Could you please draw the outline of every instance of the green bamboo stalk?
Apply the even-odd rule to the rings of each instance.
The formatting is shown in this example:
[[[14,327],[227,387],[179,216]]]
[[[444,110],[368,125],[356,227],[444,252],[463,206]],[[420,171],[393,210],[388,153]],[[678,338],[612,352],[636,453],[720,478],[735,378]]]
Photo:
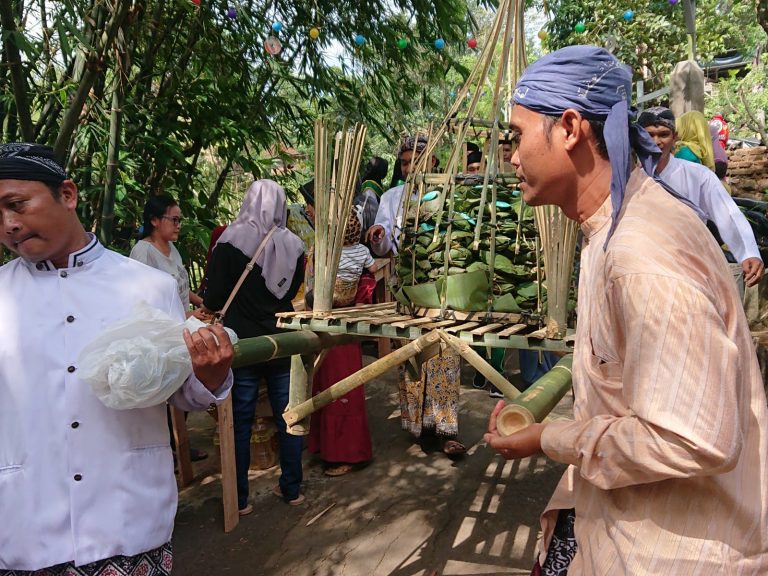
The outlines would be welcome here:
[[[532,424],[542,422],[560,401],[571,387],[572,378],[571,374],[573,355],[566,355],[554,367],[531,386],[514,399],[497,415],[496,423],[498,432],[504,437],[519,431]]]
[[[272,335],[241,339],[234,346],[235,353],[232,367],[237,368],[265,362],[278,358],[282,358],[299,354],[309,354],[326,348],[330,348],[358,340],[354,335],[334,335],[322,333],[316,333],[309,331],[298,331],[281,333]]]
[[[379,376],[394,367],[406,361],[440,340],[437,331],[431,331],[388,355],[370,364],[359,371],[341,380],[319,394],[297,406],[287,410],[283,416],[287,425],[292,426],[306,417],[360,386]]]

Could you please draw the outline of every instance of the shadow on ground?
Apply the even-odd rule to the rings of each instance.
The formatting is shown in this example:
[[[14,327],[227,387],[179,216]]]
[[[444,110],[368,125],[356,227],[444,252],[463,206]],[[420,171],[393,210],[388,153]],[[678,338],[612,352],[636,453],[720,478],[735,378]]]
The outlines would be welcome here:
[[[542,456],[508,463],[483,445],[482,438],[494,400],[484,391],[471,388],[473,369],[464,367],[459,436],[469,449],[467,456],[451,461],[440,451],[438,441],[417,442],[400,428],[396,370],[366,386],[367,407],[374,448],[374,460],[365,468],[335,479],[324,476],[321,461],[304,451],[305,505],[290,507],[270,494],[279,474],[279,468],[254,473],[250,486],[255,513],[242,519],[238,527],[230,534],[224,534],[220,484],[217,477],[218,463],[212,443],[213,423],[205,414],[190,415],[189,425],[193,444],[207,449],[211,457],[195,465],[196,483],[181,493],[174,537],[174,573],[180,576],[259,575],[335,576],[530,575],[538,534],[538,518],[564,469]],[[558,413],[570,415],[571,399],[569,394],[557,408]]]

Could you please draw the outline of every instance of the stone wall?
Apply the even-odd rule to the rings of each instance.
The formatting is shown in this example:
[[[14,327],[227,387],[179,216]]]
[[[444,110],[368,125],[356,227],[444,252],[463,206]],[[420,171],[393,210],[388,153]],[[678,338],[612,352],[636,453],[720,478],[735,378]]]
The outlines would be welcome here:
[[[768,188],[768,149],[764,147],[737,149],[729,152],[729,161],[727,177],[732,189],[733,196],[746,196],[763,199]]]

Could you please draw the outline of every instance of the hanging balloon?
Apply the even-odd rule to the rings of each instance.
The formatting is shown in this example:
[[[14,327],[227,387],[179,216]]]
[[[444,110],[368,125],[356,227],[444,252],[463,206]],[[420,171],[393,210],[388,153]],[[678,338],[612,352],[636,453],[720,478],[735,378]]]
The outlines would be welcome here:
[[[277,21],[272,24],[272,30],[276,33],[280,33],[283,28],[283,24]]]
[[[312,27],[309,31],[309,36],[312,40],[316,40],[319,38],[320,34],[320,30],[316,27]]]
[[[401,50],[405,50],[408,46],[408,40],[405,38],[401,38],[397,40],[397,47]]]
[[[266,40],[264,44],[265,50],[271,55],[276,55],[280,53],[282,49],[282,45],[278,39],[273,36],[269,36]]]
[[[440,38],[439,38],[434,41],[434,47],[438,50],[443,50],[445,47],[445,43],[444,39]]]
[[[673,6],[677,5],[679,0],[668,0],[668,3]]]
[[[200,6],[201,2],[201,0],[192,0],[192,3],[196,6]]]
[[[470,38],[467,42],[467,44],[470,49],[474,49],[477,48],[478,44],[478,41],[474,38]]]
[[[235,7],[230,5],[227,9],[226,15],[231,19],[235,19],[237,16],[237,11]]]
[[[354,41],[357,46],[362,46],[366,43],[366,39],[363,35],[359,34],[355,37]]]
[[[584,33],[586,29],[586,25],[582,22],[578,22],[574,27],[575,32],[580,33]]]
[[[635,15],[633,11],[628,9],[623,14],[623,18],[625,21],[629,21],[633,20],[634,16]]]
[[[453,98],[455,98],[457,94],[455,90],[452,90],[450,93],[450,97]]]
[[[538,38],[542,41],[546,40],[548,36],[548,32],[544,29],[541,29],[537,34]]]

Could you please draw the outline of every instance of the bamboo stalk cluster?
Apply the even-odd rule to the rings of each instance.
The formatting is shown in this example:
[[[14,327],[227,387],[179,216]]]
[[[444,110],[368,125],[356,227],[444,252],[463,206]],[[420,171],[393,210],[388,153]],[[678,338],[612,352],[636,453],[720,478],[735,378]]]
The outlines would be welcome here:
[[[345,230],[352,205],[367,129],[365,125],[357,124],[351,128],[343,127],[333,138],[334,145],[331,151],[331,142],[326,124],[321,119],[315,123],[315,247],[314,260],[315,274],[314,313],[320,316],[325,315],[332,310],[335,281],[342,249]]]
[[[566,217],[559,207],[552,205],[534,207],[534,212],[543,254],[547,294],[547,337],[559,339],[564,338],[567,327],[568,298],[573,270],[578,230],[578,223]]]

